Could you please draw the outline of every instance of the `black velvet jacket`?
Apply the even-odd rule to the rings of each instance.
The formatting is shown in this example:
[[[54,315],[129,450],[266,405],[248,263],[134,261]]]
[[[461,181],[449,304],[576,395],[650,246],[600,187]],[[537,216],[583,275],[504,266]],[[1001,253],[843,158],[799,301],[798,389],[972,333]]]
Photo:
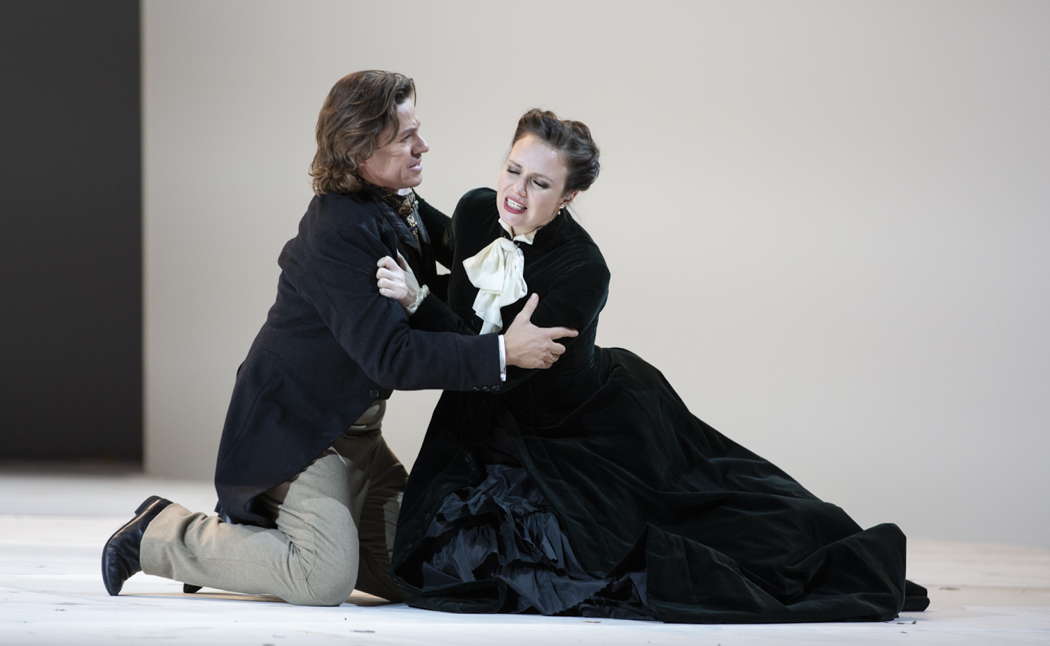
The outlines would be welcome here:
[[[378,258],[401,250],[422,280],[436,285],[434,259],[449,258],[447,217],[421,202],[420,214],[429,233],[421,246],[391,209],[368,194],[314,196],[300,223],[298,235],[285,245],[278,260],[281,269],[276,300],[238,372],[220,443],[215,475],[218,498],[217,511],[231,521],[270,526],[273,522],[254,508],[255,496],[299,473],[355,421],[375,399],[388,397],[392,389],[436,389],[469,390],[499,384],[498,342],[495,334],[480,336],[413,330],[401,305],[378,294],[375,276]]]
[[[588,234],[567,211],[562,211],[555,219],[537,231],[532,244],[516,241],[525,258],[524,277],[530,292],[539,294],[540,300],[531,320],[535,325],[543,327],[562,326],[578,330],[578,337],[558,340],[566,346],[566,353],[549,370],[529,370],[509,366],[507,380],[500,388],[500,403],[510,407],[518,419],[536,425],[556,421],[590,395],[598,387],[595,340],[599,315],[607,300],[610,274],[600,250]],[[477,335],[483,323],[471,308],[478,291],[470,282],[462,268],[462,261],[475,254],[498,237],[510,237],[498,224],[494,190],[480,188],[468,192],[459,202],[451,228],[455,252],[449,284],[447,303],[431,298],[426,299],[410,320],[413,328],[429,330],[450,330]],[[505,330],[524,306],[526,297],[501,309]]]

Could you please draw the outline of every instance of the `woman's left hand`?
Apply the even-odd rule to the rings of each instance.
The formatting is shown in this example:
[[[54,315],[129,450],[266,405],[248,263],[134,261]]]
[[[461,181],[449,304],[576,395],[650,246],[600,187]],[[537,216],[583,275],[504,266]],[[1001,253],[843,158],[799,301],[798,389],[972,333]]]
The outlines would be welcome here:
[[[399,252],[397,262],[389,256],[385,256],[379,260],[377,264],[379,268],[376,274],[379,293],[384,296],[396,300],[407,310],[414,304],[420,289],[417,279],[403,257]]]

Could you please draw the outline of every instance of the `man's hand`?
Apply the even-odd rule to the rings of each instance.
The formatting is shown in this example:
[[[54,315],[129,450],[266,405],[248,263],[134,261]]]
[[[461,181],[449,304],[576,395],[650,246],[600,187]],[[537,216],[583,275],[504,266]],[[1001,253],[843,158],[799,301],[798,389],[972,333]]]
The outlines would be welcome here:
[[[376,275],[378,288],[381,295],[396,300],[407,310],[413,305],[417,297],[419,289],[418,281],[402,256],[398,252],[398,261],[386,255],[377,262],[378,268]]]
[[[577,337],[578,331],[563,327],[541,328],[533,325],[530,320],[538,304],[539,296],[533,293],[504,334],[507,365],[529,369],[550,368],[565,351],[565,347],[553,339]]]

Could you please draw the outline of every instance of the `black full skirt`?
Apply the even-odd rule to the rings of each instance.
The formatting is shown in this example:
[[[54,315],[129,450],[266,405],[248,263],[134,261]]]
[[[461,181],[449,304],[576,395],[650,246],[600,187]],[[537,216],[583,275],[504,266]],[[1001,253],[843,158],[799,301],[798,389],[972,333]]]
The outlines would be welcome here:
[[[395,547],[394,572],[416,607],[459,612],[527,612],[705,623],[744,623],[890,620],[902,610],[923,610],[928,604],[926,590],[905,579],[905,536],[895,524],[882,524],[863,530],[839,506],[820,500],[778,467],[736,443],[691,414],[660,372],[628,350],[596,348],[600,385],[591,396],[552,424],[529,425],[527,411],[496,396],[446,392],[439,402],[405,496]]]

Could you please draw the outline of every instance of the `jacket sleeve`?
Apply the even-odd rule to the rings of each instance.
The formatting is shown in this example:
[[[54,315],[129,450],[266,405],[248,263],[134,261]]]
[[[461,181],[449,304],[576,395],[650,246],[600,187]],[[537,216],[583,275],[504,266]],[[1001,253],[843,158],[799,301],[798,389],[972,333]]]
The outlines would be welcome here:
[[[464,320],[449,307],[445,301],[431,293],[421,302],[415,313],[410,316],[410,322],[413,329],[432,331],[449,331],[461,334],[468,334],[477,335],[480,329],[480,319],[477,320],[478,326],[473,326]]]
[[[378,258],[392,254],[393,244],[383,244],[377,219],[350,212],[319,215],[315,224],[300,231],[299,244],[282,252],[282,266],[294,276],[297,290],[314,308],[345,351],[375,383],[386,388],[408,390],[417,389],[486,390],[500,382],[498,341],[496,335],[473,336],[446,332],[432,332],[412,329],[400,304],[379,294],[375,284],[375,274]]]
[[[579,331],[579,337],[556,339],[557,343],[564,345],[567,353],[571,352],[578,338],[585,336],[584,332],[594,325],[607,300],[610,276],[607,266],[598,258],[581,263],[573,263],[563,271],[564,278],[544,292],[539,292],[539,302],[530,322],[539,327],[566,327]],[[505,392],[513,389],[544,371],[540,369],[525,369],[508,365],[506,381],[500,384],[499,392]],[[527,297],[503,309],[504,320],[509,321],[521,311]]]

